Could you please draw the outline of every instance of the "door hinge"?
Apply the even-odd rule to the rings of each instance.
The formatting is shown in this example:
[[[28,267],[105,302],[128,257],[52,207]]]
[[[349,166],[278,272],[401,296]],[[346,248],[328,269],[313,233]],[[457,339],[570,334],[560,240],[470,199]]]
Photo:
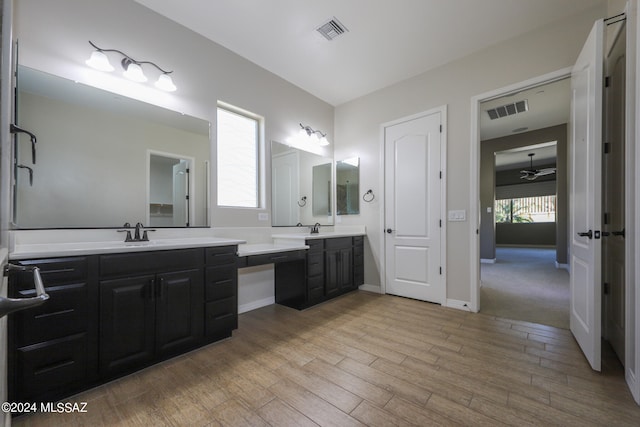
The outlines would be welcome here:
[[[608,142],[607,142],[603,144],[603,150],[604,154],[608,154],[610,152],[610,148],[611,144]]]
[[[440,171],[439,174],[439,178],[442,179],[442,171]]]
[[[610,286],[609,283],[605,283],[607,282],[603,283],[603,291],[604,295],[609,295],[610,290]]]
[[[605,88],[606,88],[610,86],[610,76],[606,76],[604,80],[604,84]]]
[[[440,133],[442,133],[443,129],[442,123],[441,125],[440,123],[439,128]]]
[[[185,196],[186,200],[189,200],[189,195],[187,195]]]
[[[442,275],[442,267],[439,267],[439,274]]]
[[[189,172],[190,174],[190,170],[188,167],[186,170],[187,175]]]
[[[441,229],[442,225],[442,221],[440,218],[439,222],[439,226]]]

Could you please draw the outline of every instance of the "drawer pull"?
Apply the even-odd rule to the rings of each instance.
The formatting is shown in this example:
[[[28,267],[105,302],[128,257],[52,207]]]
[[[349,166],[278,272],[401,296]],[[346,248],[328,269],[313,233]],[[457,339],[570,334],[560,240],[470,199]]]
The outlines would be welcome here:
[[[75,361],[71,359],[68,359],[57,363],[51,364],[44,367],[35,371],[34,374],[35,376],[45,374],[54,370],[73,365]]]
[[[55,312],[45,313],[38,315],[34,316],[37,320],[49,317],[72,313],[76,310],[74,309],[68,309],[66,310],[62,310]]]

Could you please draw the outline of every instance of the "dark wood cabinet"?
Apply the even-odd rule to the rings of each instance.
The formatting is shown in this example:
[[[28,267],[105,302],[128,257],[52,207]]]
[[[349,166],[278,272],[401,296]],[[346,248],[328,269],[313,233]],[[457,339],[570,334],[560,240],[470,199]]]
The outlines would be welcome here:
[[[211,247],[19,261],[24,265],[38,265],[50,299],[43,305],[9,315],[9,400],[19,402],[54,401],[165,359],[228,336],[237,328],[237,246]],[[9,296],[17,299],[35,295],[32,274],[20,273],[9,280]]]
[[[11,314],[8,318],[8,367],[9,400],[18,402],[50,400],[61,395],[69,395],[82,389],[85,383],[97,379],[97,319],[93,314],[97,312],[97,271],[92,257],[67,257],[50,259],[20,261],[19,265],[38,266],[50,299],[43,305]],[[20,273],[9,279],[8,296],[15,298],[26,298],[35,296],[32,273]]]
[[[351,237],[327,239],[325,246],[325,265],[326,269],[325,274],[325,296],[332,297],[354,289],[353,272],[353,241]]]

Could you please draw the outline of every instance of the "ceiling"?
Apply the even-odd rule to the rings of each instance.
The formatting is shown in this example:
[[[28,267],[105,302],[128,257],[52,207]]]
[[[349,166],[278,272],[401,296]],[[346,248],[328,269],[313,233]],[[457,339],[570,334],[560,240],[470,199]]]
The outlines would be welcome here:
[[[134,0],[139,3],[187,27],[290,82],[332,105],[338,105],[419,74],[495,44],[602,4],[602,0],[441,0],[233,0]],[[314,30],[335,16],[349,31],[330,42]]]
[[[514,149],[497,152],[495,154],[495,171],[518,169],[530,169],[531,161],[529,154],[533,153],[533,169],[538,169],[544,166],[556,163],[557,151],[557,141],[550,141],[530,146],[520,147]]]

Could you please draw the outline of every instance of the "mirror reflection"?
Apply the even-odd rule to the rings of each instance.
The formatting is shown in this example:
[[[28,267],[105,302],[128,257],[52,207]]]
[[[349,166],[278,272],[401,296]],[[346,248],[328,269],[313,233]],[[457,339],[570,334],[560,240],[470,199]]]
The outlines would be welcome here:
[[[272,226],[296,226],[297,224],[310,225],[317,223],[324,225],[333,225],[331,198],[332,180],[332,159],[292,147],[272,140],[271,147],[272,201]]]
[[[360,199],[359,192],[359,158],[356,157],[336,162],[336,215],[342,215],[359,214],[359,203]]]
[[[14,224],[20,228],[119,227],[125,222],[140,222],[150,226],[208,226],[207,202],[209,193],[208,166],[210,159],[209,122],[24,67],[18,66],[16,123],[37,135],[37,164],[31,164],[31,149],[26,136],[17,136],[16,164],[32,167],[33,181],[30,185],[29,176],[23,168],[15,168],[14,201]],[[160,166],[162,159],[171,165],[171,173]]]

